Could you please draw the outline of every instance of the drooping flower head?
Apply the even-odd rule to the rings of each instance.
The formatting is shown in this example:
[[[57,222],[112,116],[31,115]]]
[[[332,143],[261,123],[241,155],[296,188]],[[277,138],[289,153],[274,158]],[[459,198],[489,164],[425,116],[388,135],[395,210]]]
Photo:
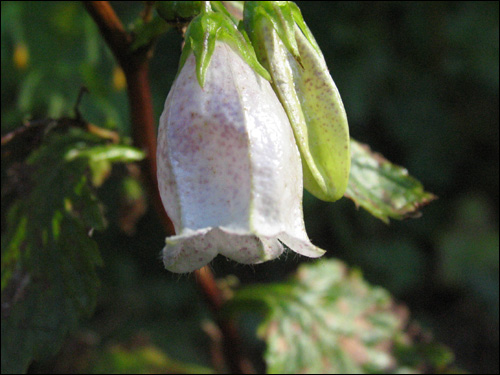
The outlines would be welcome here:
[[[167,238],[163,253],[164,267],[173,272],[189,272],[208,264],[218,253],[241,263],[253,264],[276,258],[284,251],[283,244],[300,254],[318,258],[325,252],[310,243],[304,228],[302,208],[302,171],[299,153],[288,118],[269,82],[263,77],[265,70],[259,72],[247,62],[253,51],[241,52],[241,47],[235,47],[234,38],[246,40],[242,35],[227,37],[230,33],[240,33],[231,19],[224,20],[218,15],[215,23],[206,12],[201,17],[186,36],[187,46],[193,50],[183,54],[182,67],[168,95],[160,121],[158,141],[158,179],[161,196],[167,212],[174,224],[177,234]],[[202,37],[202,43],[197,45],[196,34]]]

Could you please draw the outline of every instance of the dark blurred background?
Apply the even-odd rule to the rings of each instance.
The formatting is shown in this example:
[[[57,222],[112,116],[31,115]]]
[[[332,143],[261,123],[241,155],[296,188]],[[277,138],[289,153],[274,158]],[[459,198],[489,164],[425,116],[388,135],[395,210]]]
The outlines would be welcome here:
[[[297,2],[323,53],[346,106],[352,137],[367,144],[393,162],[403,166],[439,198],[423,209],[422,218],[384,224],[345,199],[335,203],[320,202],[306,193],[304,206],[307,231],[314,243],[328,251],[328,256],[343,259],[348,265],[359,268],[370,283],[386,287],[400,303],[408,305],[415,319],[455,352],[457,365],[473,373],[498,373],[499,306],[498,173],[499,149],[499,2],[306,2]],[[162,230],[139,182],[135,169],[118,167],[100,191],[109,224],[107,232],[96,234],[106,265],[101,269],[102,289],[95,315],[72,337],[59,357],[32,366],[31,372],[82,370],[85,359],[95,352],[104,353],[106,347],[151,342],[174,359],[210,365],[208,349],[209,313],[196,293],[193,277],[168,274],[163,268],[158,255],[164,240]],[[82,101],[81,111],[89,121],[130,134],[127,101],[120,73],[97,30],[79,2],[2,2],[2,97],[2,134],[19,126],[24,119],[54,117],[70,114],[81,84],[91,91]],[[159,39],[150,74],[157,118],[161,111],[177,68],[182,38],[173,30]],[[218,257],[211,266],[218,277],[234,275],[243,283],[281,280],[307,259],[290,254],[286,258],[249,268]],[[111,2],[126,25],[131,24],[142,8],[142,2]],[[248,347],[257,354],[263,347],[251,334],[257,321],[248,321],[243,330],[248,333]]]

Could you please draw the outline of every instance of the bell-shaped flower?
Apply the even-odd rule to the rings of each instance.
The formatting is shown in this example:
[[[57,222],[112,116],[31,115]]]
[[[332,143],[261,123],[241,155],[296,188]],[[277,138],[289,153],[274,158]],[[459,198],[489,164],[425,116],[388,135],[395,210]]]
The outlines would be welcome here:
[[[344,107],[336,86],[331,77],[320,49],[303,19],[299,9],[294,3],[286,1],[245,1],[244,23],[260,63],[268,70],[272,78],[273,87],[286,111],[294,131],[295,138],[301,154],[304,174],[304,186],[311,193],[324,201],[334,201],[342,197],[347,187],[350,168],[350,149],[348,123]]]
[[[167,238],[163,253],[164,267],[173,272],[190,272],[208,264],[218,253],[240,263],[253,264],[277,258],[284,250],[283,244],[300,254],[311,257],[319,257],[325,252],[311,244],[305,231],[302,208],[302,173],[300,157],[287,116],[268,81],[254,71],[230,45],[216,40],[212,56],[204,74],[204,86],[199,85],[195,55],[191,53],[186,59],[168,95],[160,121],[158,144],[158,177],[160,193],[167,212],[174,224],[177,234]]]

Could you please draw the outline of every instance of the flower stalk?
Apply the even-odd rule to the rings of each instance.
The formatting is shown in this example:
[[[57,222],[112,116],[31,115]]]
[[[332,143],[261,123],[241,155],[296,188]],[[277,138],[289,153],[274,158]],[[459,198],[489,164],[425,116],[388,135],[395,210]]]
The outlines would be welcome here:
[[[156,136],[148,74],[149,59],[152,54],[152,45],[131,53],[132,38],[125,30],[121,22],[108,1],[85,1],[84,5],[98,27],[107,44],[125,73],[127,80],[127,90],[131,104],[131,113],[134,143],[147,152],[147,157],[142,165],[146,182],[150,190],[150,195],[167,235],[175,234],[174,228],[161,203],[156,175]],[[213,314],[223,336],[226,363],[231,373],[242,374],[252,372],[248,360],[244,357],[238,332],[232,321],[220,317],[219,312],[224,299],[222,291],[217,287],[213,273],[207,266],[200,270],[194,271],[199,289]]]

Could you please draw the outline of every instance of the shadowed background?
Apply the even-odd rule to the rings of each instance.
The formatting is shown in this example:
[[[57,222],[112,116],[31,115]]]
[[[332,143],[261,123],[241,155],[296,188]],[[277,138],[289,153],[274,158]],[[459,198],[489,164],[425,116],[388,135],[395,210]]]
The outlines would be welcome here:
[[[352,136],[403,167],[440,198],[424,208],[422,218],[384,224],[345,199],[335,203],[322,203],[306,193],[304,210],[307,229],[312,241],[349,265],[361,269],[367,281],[388,289],[400,302],[407,305],[421,325],[454,350],[458,365],[471,372],[498,373],[498,263],[498,128],[498,42],[498,2],[307,2],[298,3],[323,53],[346,106]],[[109,224],[108,231],[96,234],[106,265],[101,269],[102,289],[95,315],[68,342],[59,357],[31,366],[31,372],[80,370],[71,357],[85,361],[85,353],[119,343],[152,342],[175,359],[209,365],[208,339],[199,324],[210,316],[195,291],[193,277],[172,275],[164,271],[158,255],[164,241],[162,230],[142,188],[136,171],[117,167],[100,192]],[[93,23],[78,2],[2,2],[2,135],[20,125],[23,119],[53,117],[70,114],[80,86],[85,84],[91,92],[82,102],[81,112],[89,121],[130,135],[127,100],[120,74]],[[177,69],[181,38],[173,29],[158,40],[150,74],[157,118],[160,114]],[[284,258],[258,266],[242,266],[219,258],[211,264],[217,276],[236,275],[242,283],[281,280],[303,262],[310,261],[291,254]],[[133,21],[143,5],[118,2],[113,4],[125,25]],[[251,335],[257,321],[248,321],[242,332],[248,332],[249,350],[258,354],[263,345]],[[210,331],[210,324],[204,323],[204,331]],[[18,46],[26,46],[25,56]]]

